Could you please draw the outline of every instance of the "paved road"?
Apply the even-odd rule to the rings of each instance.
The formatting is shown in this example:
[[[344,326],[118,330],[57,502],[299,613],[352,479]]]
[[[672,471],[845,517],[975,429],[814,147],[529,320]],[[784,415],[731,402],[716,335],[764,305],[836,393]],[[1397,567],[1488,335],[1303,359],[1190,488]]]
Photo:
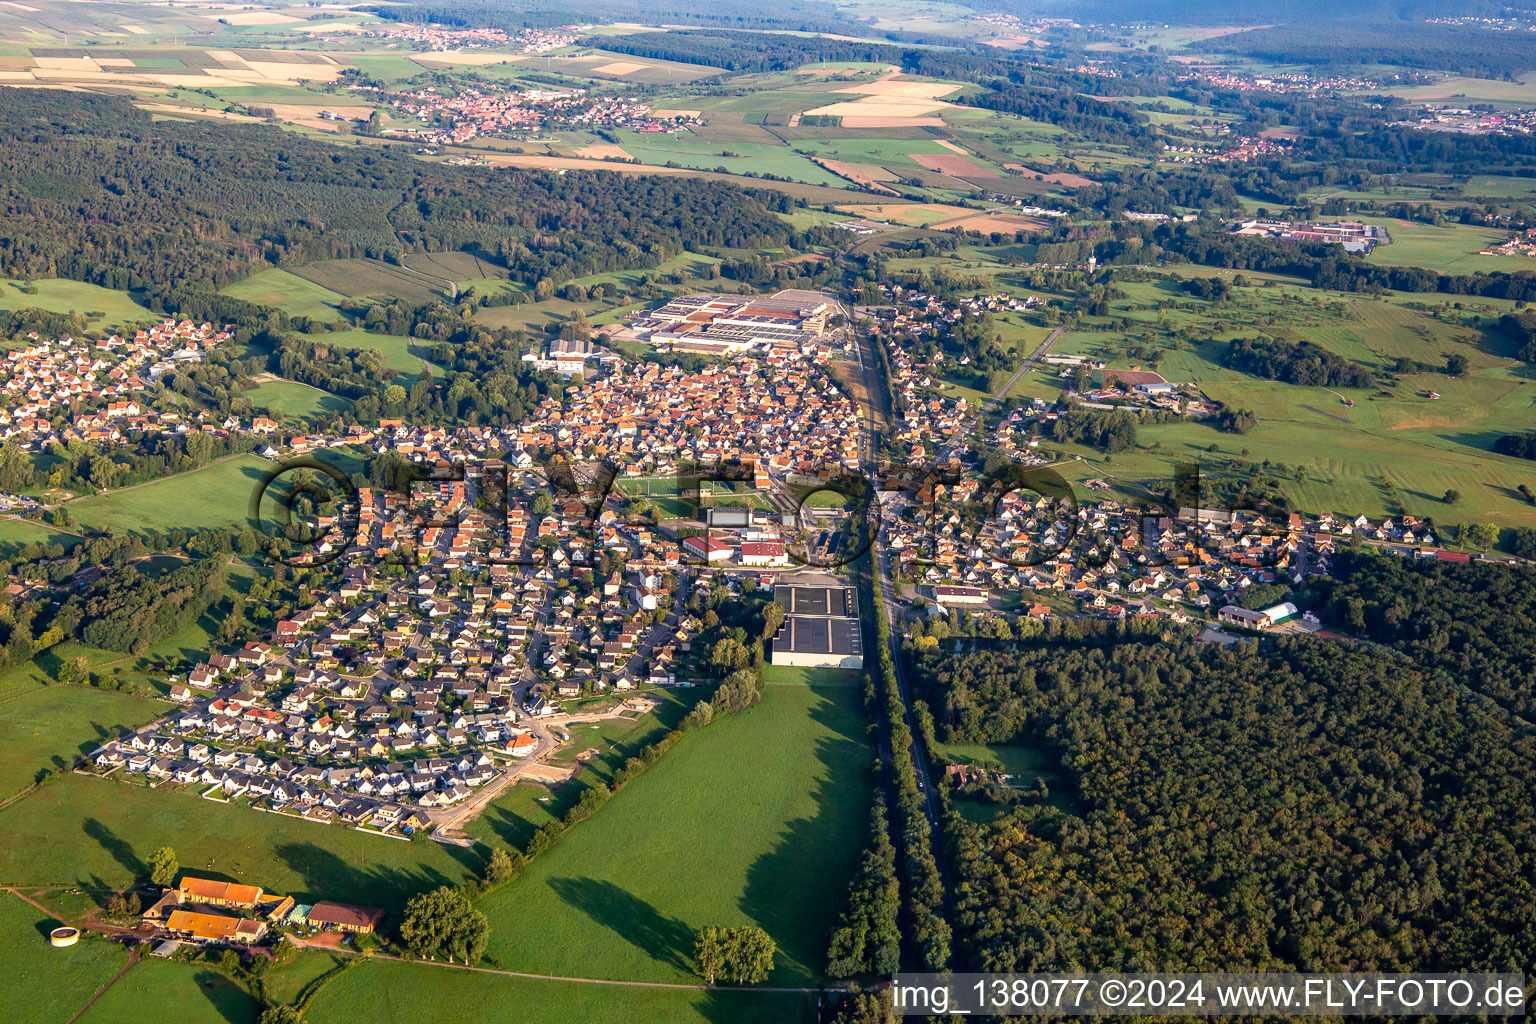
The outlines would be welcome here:
[[[969,438],[972,433],[1005,399],[1024,374],[1036,366],[1065,331],[1065,325],[1055,328],[1035,352],[1025,359],[1016,371],[989,398],[969,420],[957,427],[949,439],[939,450],[939,457],[941,461],[949,456]]]
[[[872,548],[875,585],[879,586],[890,633],[890,651],[896,670],[898,690],[906,708],[906,722],[914,737],[920,736],[912,706],[909,687],[899,648],[899,625],[895,616],[897,605],[889,550],[881,539],[885,532],[875,523],[876,539]],[[944,835],[941,825],[941,810],[930,775],[927,752],[919,738],[911,747],[913,766],[924,796],[924,807],[929,826],[931,847],[947,895],[951,890]],[[866,422],[861,445],[866,472],[872,474],[876,471],[873,431],[874,404],[879,386],[875,359],[865,358],[864,347],[870,343],[869,335],[861,333],[857,350],[861,369],[865,377],[868,400],[865,405]],[[1017,375],[1000,389],[1005,396]],[[1059,330],[1042,347],[1041,352],[1060,334]]]

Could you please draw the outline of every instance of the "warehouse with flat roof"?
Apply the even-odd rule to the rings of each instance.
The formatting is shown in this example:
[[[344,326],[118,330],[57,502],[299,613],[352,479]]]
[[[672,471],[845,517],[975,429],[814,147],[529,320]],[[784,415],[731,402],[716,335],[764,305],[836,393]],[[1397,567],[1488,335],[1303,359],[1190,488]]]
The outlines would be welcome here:
[[[771,642],[770,659],[775,665],[859,669],[863,667],[861,626],[858,615],[858,594],[852,587],[830,583],[815,582],[797,583],[778,582],[774,587],[774,600],[784,609],[786,618]],[[836,579],[819,575],[810,579]]]
[[[860,624],[856,619],[812,616],[791,616],[786,618],[772,641],[770,657],[773,664],[802,667],[820,667],[861,669],[863,665]]]

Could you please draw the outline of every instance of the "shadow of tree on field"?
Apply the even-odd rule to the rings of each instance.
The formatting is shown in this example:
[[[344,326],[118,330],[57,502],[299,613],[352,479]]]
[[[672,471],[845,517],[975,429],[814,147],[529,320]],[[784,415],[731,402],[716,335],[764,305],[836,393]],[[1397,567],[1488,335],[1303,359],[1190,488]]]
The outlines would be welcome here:
[[[251,1024],[256,1019],[257,1009],[255,1001],[249,994],[222,975],[210,970],[198,970],[194,976],[194,981],[199,992],[205,996],[218,1016],[231,1024]]]
[[[823,768],[810,791],[816,813],[786,822],[773,848],[752,861],[739,903],[740,910],[774,939],[779,948],[771,984],[818,984],[825,961],[827,940],[846,899],[848,883],[866,841],[868,787],[873,754],[858,728],[859,720],[841,708],[830,686],[812,684],[813,691],[830,698],[812,708],[810,718],[832,733],[816,740],[809,757]],[[815,877],[806,877],[804,865],[817,864]]]
[[[611,882],[582,877],[550,879],[551,888],[566,902],[643,951],[681,970],[692,971],[693,931],[681,920],[664,916],[651,905]]]
[[[135,878],[142,877],[148,873],[148,866],[135,854],[131,845],[98,820],[93,817],[85,819],[81,828],[87,836],[95,841]]]
[[[273,852],[288,868],[303,879],[303,886],[289,894],[304,903],[328,899],[383,908],[392,922],[398,925],[405,904],[411,897],[445,886],[455,887],[464,884],[468,876],[477,876],[483,868],[482,858],[470,849],[434,843],[421,852],[439,848],[447,851],[464,866],[464,875],[454,879],[433,867],[421,864],[406,866],[359,866],[312,842],[278,844]]]

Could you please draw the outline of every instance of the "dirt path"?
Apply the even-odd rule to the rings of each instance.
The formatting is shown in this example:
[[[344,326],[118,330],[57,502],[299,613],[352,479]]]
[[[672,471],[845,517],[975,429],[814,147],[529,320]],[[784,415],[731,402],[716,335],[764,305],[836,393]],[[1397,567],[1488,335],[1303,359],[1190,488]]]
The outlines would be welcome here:
[[[816,987],[783,987],[718,985],[632,981],[549,975],[420,959],[407,960],[401,957],[383,953],[365,953],[318,944],[292,935],[291,938],[300,948],[314,948],[341,955],[372,959],[386,960],[419,966],[432,967],[526,979],[604,986],[691,991],[741,991],[757,993],[800,994],[817,994],[827,991],[847,990],[849,983],[839,983],[822,988]]]

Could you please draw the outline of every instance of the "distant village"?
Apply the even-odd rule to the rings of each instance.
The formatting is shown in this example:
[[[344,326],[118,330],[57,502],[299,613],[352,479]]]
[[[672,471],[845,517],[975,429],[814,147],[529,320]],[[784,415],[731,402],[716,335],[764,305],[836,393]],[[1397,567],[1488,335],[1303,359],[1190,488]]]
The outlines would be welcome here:
[[[674,112],[664,116],[654,113],[648,103],[572,89],[489,90],[469,87],[447,97],[427,87],[403,92],[354,85],[354,89],[377,97],[395,109],[431,124],[426,129],[386,127],[382,133],[433,145],[462,144],[481,137],[526,139],[544,130],[564,129],[625,128],[641,133],[672,134],[699,123],[697,117]]]

